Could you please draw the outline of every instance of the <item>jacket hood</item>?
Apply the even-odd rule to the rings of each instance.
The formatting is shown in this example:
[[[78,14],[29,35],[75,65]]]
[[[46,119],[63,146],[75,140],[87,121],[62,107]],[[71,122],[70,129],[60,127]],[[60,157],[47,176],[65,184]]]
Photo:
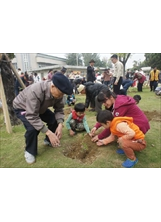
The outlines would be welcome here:
[[[114,107],[116,108],[114,109],[117,109],[124,106],[134,105],[136,103],[134,99],[132,97],[123,95],[117,95],[117,97],[115,101]]]

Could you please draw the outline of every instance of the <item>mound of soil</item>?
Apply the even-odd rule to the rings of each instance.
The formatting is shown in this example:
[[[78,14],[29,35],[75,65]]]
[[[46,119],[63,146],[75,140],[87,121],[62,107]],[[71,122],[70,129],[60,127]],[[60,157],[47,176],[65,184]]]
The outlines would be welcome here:
[[[151,111],[144,111],[144,113],[149,121],[153,120],[154,121],[161,121],[161,113],[160,113],[155,110],[153,111],[149,112]]]
[[[78,159],[79,160],[83,163],[89,163],[91,164],[97,158],[100,153],[100,151],[96,144],[92,142],[90,137],[89,135],[85,135],[82,140],[83,141],[77,139],[73,144],[67,145],[66,149],[64,150],[63,151],[64,156],[74,159]]]

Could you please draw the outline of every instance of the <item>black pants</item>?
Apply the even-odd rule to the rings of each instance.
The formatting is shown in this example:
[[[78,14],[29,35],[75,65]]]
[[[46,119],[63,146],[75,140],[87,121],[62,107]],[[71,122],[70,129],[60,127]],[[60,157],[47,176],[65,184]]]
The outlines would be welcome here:
[[[40,131],[38,131],[29,123],[24,114],[20,114],[25,110],[23,110],[17,109],[19,110],[15,110],[15,113],[18,118],[22,121],[26,130],[25,137],[26,146],[25,150],[31,154],[35,156],[37,155],[37,143],[38,145],[37,137]],[[57,122],[55,118],[55,115],[51,110],[47,109],[45,113],[39,115],[42,121],[47,123],[48,129],[52,131],[53,132],[55,132],[58,126]],[[49,140],[49,139],[46,135],[46,140],[50,141]]]
[[[113,83],[113,92],[117,95],[120,93],[120,86],[122,85],[123,79],[124,78],[120,77],[117,85],[114,85]],[[116,77],[115,76],[113,82],[114,84],[115,83]]]
[[[139,81],[137,86],[138,92],[142,92],[142,89],[143,83],[139,83]]]
[[[150,81],[150,90],[153,91],[154,89],[153,90],[154,82],[155,81]]]
[[[158,85],[158,81],[153,81],[154,92],[155,90],[156,89]]]

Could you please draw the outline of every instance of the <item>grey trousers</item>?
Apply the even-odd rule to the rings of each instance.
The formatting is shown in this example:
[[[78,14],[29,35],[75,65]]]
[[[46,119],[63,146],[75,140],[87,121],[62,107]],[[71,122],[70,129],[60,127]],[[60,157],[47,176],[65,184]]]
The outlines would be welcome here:
[[[102,102],[98,102],[97,97],[96,95],[95,100],[95,110],[97,113],[102,110],[102,105],[103,103]]]

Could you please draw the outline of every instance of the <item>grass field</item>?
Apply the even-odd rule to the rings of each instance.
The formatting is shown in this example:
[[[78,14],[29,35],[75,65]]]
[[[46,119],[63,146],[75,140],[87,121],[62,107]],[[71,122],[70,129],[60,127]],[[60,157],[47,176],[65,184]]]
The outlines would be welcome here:
[[[64,155],[64,150],[69,147],[75,143],[78,145],[82,143],[83,140],[85,144],[84,133],[78,134],[74,138],[69,137],[66,127],[63,128],[63,137],[61,140],[61,147],[57,148],[53,148],[44,146],[43,143],[44,135],[40,132],[38,139],[39,143],[38,147],[38,155],[35,164],[29,165],[25,162],[24,155],[24,149],[25,145],[24,138],[25,129],[24,129],[23,125],[13,127],[13,134],[8,134],[5,127],[2,112],[0,115],[0,167],[3,168],[122,168],[121,163],[126,159],[124,155],[122,156],[116,154],[116,150],[117,146],[116,143],[111,144],[107,146],[101,147],[98,148],[94,143],[89,144],[91,145],[95,151],[95,158],[94,156],[88,161],[83,162],[77,159],[72,159]],[[142,98],[139,105],[140,108],[148,113],[150,119],[150,124],[151,128],[146,135],[147,147],[144,151],[135,153],[139,160],[135,168],[157,168],[161,167],[161,115],[159,115],[161,112],[161,98],[156,96],[153,92],[149,92],[149,89],[144,89],[144,91],[140,94]],[[96,119],[95,113],[86,111],[87,120],[90,127],[91,128],[95,125]],[[86,96],[78,95],[76,97],[77,102],[84,102]],[[132,91],[127,94],[131,96],[139,93],[136,93],[133,88]],[[65,109],[67,113],[69,108],[66,105]],[[88,144],[84,147],[88,149]],[[66,115],[67,119],[68,114]]]

